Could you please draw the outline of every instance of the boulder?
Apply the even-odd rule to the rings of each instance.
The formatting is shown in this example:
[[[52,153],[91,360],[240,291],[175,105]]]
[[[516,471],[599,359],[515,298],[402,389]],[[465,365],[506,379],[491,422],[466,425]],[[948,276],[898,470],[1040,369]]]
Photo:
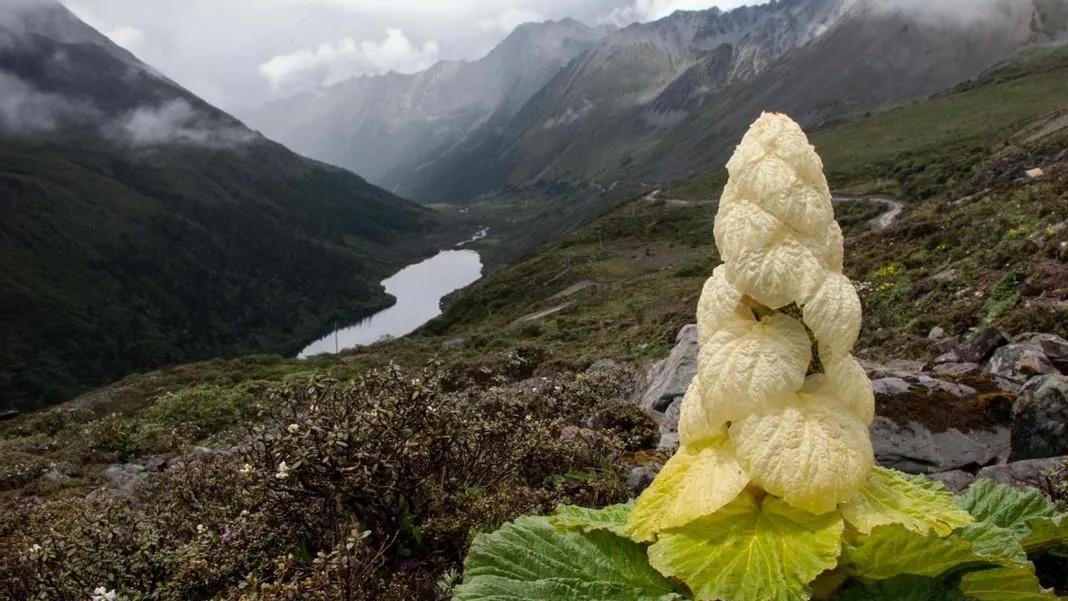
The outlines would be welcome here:
[[[880,395],[891,396],[908,393],[911,388],[909,384],[903,378],[894,376],[895,377],[886,377],[875,379],[872,383],[875,394]]]
[[[952,470],[952,471],[930,474],[929,478],[942,482],[949,490],[955,493],[960,493],[967,489],[975,481],[976,477],[971,473],[960,470]]]
[[[658,445],[658,449],[672,452],[679,447],[678,422],[679,422],[682,399],[681,397],[673,401],[658,419],[660,426],[660,440]]]
[[[1022,383],[1036,375],[1051,374],[1059,373],[1038,345],[1027,343],[1012,343],[997,349],[984,367],[984,372],[994,377],[1003,378],[1010,381]]]
[[[625,369],[624,365],[612,359],[605,358],[594,362],[586,369],[586,373],[608,372],[618,370]]]
[[[1068,340],[1053,334],[1041,333],[1031,335],[1027,341],[1041,349],[1043,353],[1056,368],[1063,373],[1068,373]]]
[[[1068,463],[1068,456],[1025,460],[982,468],[977,475],[977,479],[987,478],[999,482],[1016,486],[1032,486],[1040,488],[1044,488],[1051,474],[1062,471]]]
[[[698,341],[696,323],[682,327],[676,338],[676,345],[667,358],[654,364],[650,369],[646,379],[648,384],[640,399],[640,406],[645,409],[662,412],[668,408],[673,401],[683,396],[697,371]]]
[[[932,372],[938,375],[956,377],[977,375],[981,373],[981,367],[975,363],[942,363],[934,366]]]
[[[628,475],[628,487],[635,496],[642,492],[652,483],[662,466],[658,464],[648,464],[634,467],[632,467]]]
[[[995,350],[1007,343],[1008,339],[1002,330],[992,327],[987,327],[978,332],[958,347],[955,352],[961,362],[981,363],[991,356]]]
[[[945,329],[939,326],[934,326],[930,331],[927,337],[929,340],[934,341],[943,339],[946,335]]]
[[[975,430],[963,432],[954,428],[941,432],[936,432],[926,426],[915,421],[902,425],[886,417],[878,416],[869,427],[876,459],[882,465],[905,472],[930,474],[965,469],[975,469],[1006,460],[1010,449],[1010,431],[1005,426],[995,426],[988,430]]]
[[[1043,458],[1068,454],[1068,378],[1060,375],[1044,375],[1030,379],[1023,388],[1013,407],[1012,448],[1012,456],[1013,460]]]

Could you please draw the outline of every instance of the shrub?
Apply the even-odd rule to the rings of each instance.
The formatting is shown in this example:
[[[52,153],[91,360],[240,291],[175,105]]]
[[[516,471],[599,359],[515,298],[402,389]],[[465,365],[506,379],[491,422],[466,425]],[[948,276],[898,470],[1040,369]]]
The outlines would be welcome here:
[[[82,601],[100,587],[124,600],[192,601],[199,599],[406,601],[441,599],[472,538],[524,513],[547,511],[561,502],[606,505],[626,499],[625,474],[617,459],[649,439],[650,422],[616,404],[630,390],[631,380],[623,371],[538,378],[509,386],[496,382],[457,391],[443,388],[440,367],[434,364],[418,374],[393,368],[366,372],[347,383],[321,378],[280,386],[250,405],[242,395],[224,397],[207,390],[160,398],[143,421],[108,415],[92,425],[93,436],[118,452],[133,453],[149,423],[169,428],[186,419],[198,425],[188,436],[200,436],[231,424],[237,407],[271,406],[270,416],[243,435],[235,447],[186,454],[129,491],[101,490],[82,497],[7,502],[0,511],[0,599]],[[502,361],[502,369],[527,374],[538,354],[523,350]]]

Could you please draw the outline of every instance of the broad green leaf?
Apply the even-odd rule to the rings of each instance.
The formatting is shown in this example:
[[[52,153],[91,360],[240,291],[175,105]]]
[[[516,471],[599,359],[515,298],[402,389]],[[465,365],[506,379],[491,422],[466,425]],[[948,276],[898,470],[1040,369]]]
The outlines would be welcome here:
[[[627,519],[634,506],[633,502],[609,506],[602,509],[592,509],[578,506],[564,505],[557,507],[555,515],[549,518],[550,523],[557,528],[563,530],[578,530],[586,533],[601,530],[607,531],[620,536],[627,536],[625,530]]]
[[[1035,552],[1052,548],[1062,548],[1068,545],[1068,515],[1062,515],[1052,518],[1033,518],[1027,522],[1030,532],[1022,539],[1021,543],[1027,552]]]
[[[662,532],[658,541],[649,548],[649,562],[662,573],[680,579],[693,591],[698,601],[725,599],[732,601],[801,601],[809,598],[809,585],[819,574],[836,566],[844,527],[841,517],[835,513],[812,515],[771,496],[760,499],[746,491],[736,500],[715,513],[680,528]]]
[[[1061,513],[1047,497],[1035,488],[1018,488],[984,479],[976,483],[958,499],[958,504],[969,511],[976,519],[985,520],[1011,531],[1021,543],[1025,551],[1029,553],[1058,548],[1068,545],[1068,514]]]
[[[718,446],[719,441],[708,441],[698,445],[681,447],[675,455],[668,461],[652,483],[637,500],[627,522],[627,535],[638,541],[653,541],[657,533],[670,528],[683,526],[696,519],[711,514],[735,499],[749,482],[748,477],[730,452]]]
[[[965,568],[992,567],[998,565],[1011,565],[1013,561],[1003,558],[981,555],[973,547],[972,543],[958,536],[942,537],[931,533],[921,534],[908,529],[899,523],[874,528],[870,534],[861,538],[858,544],[846,547],[846,559],[858,579],[867,582],[882,580],[905,574],[932,577],[936,577],[950,570]]]
[[[977,522],[963,527],[959,532],[959,536],[972,543],[974,551],[979,555],[1004,558],[1017,563],[1024,564],[1028,562],[1027,555],[1014,534],[1011,530],[997,526],[990,522]]]
[[[973,522],[972,516],[955,505],[953,494],[938,482],[876,466],[872,471],[857,497],[845,504],[841,509],[842,515],[850,525],[863,534],[870,533],[874,527],[896,523],[921,534],[929,531],[941,536],[946,536],[956,529]]]
[[[479,535],[473,543],[465,563],[464,581],[454,592],[454,601],[602,601],[608,599],[615,601],[674,601],[684,599],[677,595],[673,584],[648,565],[644,547],[608,532],[562,532],[553,527],[545,517],[522,517],[492,533]]]
[[[1054,518],[1058,515],[1055,506],[1039,490],[1032,488],[1021,489],[986,479],[976,481],[958,500],[958,504],[967,511],[978,521],[989,521],[1001,527],[1010,529],[1021,538],[1026,537],[1031,530],[1028,521],[1037,518]]]
[[[840,404],[812,395],[800,394],[781,410],[752,416],[732,424],[729,429],[729,435],[739,461],[754,483],[796,507],[815,513],[822,513],[834,510],[838,504],[854,498],[865,482],[874,464],[873,452],[867,426]]]
[[[1057,601],[1055,595],[1041,587],[1031,564],[1026,564],[967,573],[962,576],[960,583],[960,589],[968,598],[980,601]]]
[[[844,591],[835,601],[965,601],[964,595],[954,588],[948,586],[932,578],[906,575],[861,586],[854,586]]]

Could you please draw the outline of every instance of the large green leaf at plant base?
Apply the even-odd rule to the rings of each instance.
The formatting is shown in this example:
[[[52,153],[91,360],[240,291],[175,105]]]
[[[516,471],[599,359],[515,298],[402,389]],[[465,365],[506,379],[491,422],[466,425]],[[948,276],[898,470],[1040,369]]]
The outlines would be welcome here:
[[[587,533],[558,531],[545,517],[522,517],[492,533],[479,535],[473,543],[465,563],[464,581],[454,592],[454,601],[601,601],[609,599],[616,601],[681,601],[672,582],[658,573],[648,564],[643,546],[605,531]]]
[[[848,523],[865,535],[878,526],[897,523],[922,534],[931,531],[943,537],[956,529],[972,522],[974,518],[955,504],[953,495],[941,483],[876,466],[858,495],[841,508],[842,515]]]
[[[959,536],[972,543],[973,550],[980,555],[1004,558],[1017,563],[1023,564],[1028,563],[1027,555],[1013,531],[996,525],[990,522],[985,521],[967,525],[959,531]]]
[[[866,582],[882,580],[905,574],[921,576],[936,577],[948,571],[963,568],[993,567],[997,565],[1011,565],[1013,561],[1003,557],[982,555],[975,550],[971,542],[958,536],[942,537],[931,533],[921,534],[910,530],[899,524],[875,527],[870,534],[861,538],[859,542],[846,548],[846,559],[857,579]]]
[[[665,465],[653,482],[638,498],[628,520],[627,531],[630,537],[638,541],[652,541],[660,530],[683,526],[696,519],[711,514],[735,499],[749,482],[749,478],[732,454],[721,446],[725,443],[722,439],[714,439],[689,446],[682,446]]]
[[[1028,564],[967,573],[962,576],[959,586],[962,592],[969,598],[981,601],[1055,601],[1056,598],[1054,594],[1042,588],[1035,573],[1033,565]]]
[[[584,532],[591,532],[602,530],[610,532],[619,536],[627,536],[625,531],[628,517],[634,506],[633,501],[627,503],[614,505],[599,509],[592,509],[579,506],[563,505],[557,507],[555,515],[549,518],[550,523],[559,529],[566,530],[578,530]]]
[[[1031,488],[1022,489],[988,480],[981,480],[973,485],[967,492],[958,499],[958,504],[969,511],[976,519],[986,521],[1011,531],[1021,543],[1025,551],[1030,553],[1068,546],[1068,514],[1061,513],[1051,501],[1037,489]]]
[[[966,510],[978,521],[989,521],[999,526],[1012,530],[1022,539],[1031,531],[1028,521],[1038,518],[1055,518],[1058,512],[1052,502],[1035,488],[1017,488],[987,479],[976,481],[958,500],[960,507]]]
[[[649,562],[662,573],[682,580],[693,592],[698,601],[725,599],[732,601],[801,601],[809,598],[809,584],[822,572],[836,566],[845,524],[837,513],[814,515],[795,508],[770,495],[761,499],[749,492],[744,492],[734,501],[713,514],[690,523],[683,527],[662,532],[658,541],[649,548]]]
[[[1027,552],[1034,552],[1042,550],[1050,551],[1063,556],[1068,552],[1068,515],[1060,515],[1054,518],[1035,518],[1027,522],[1031,530],[1020,542]]]
[[[863,586],[856,586],[846,589],[835,601],[965,601],[965,597],[960,591],[933,578],[905,575]]]

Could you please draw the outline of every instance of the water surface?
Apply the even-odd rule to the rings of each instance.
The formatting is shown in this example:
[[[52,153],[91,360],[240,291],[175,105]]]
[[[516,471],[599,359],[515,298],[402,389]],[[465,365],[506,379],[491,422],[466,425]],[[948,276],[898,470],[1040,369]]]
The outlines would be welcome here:
[[[479,254],[471,250],[445,250],[428,259],[408,266],[381,282],[387,292],[397,298],[397,303],[353,325],[340,329],[310,344],[299,355],[300,359],[323,353],[330,353],[376,342],[386,337],[396,338],[408,334],[441,313],[440,302],[443,297],[478,280],[482,274],[482,266]]]

